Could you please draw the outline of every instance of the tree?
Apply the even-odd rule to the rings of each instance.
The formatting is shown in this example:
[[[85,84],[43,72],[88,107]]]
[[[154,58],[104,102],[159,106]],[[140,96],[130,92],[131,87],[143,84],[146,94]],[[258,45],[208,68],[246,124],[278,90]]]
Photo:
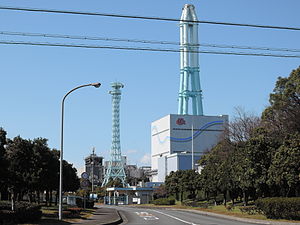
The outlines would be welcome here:
[[[31,140],[27,140],[23,139],[19,136],[8,142],[7,148],[7,152],[6,157],[9,162],[8,170],[9,172],[9,177],[8,184],[9,190],[11,194],[12,204],[12,209],[14,209],[14,202],[17,198],[17,196],[20,200],[26,191],[29,196],[34,185],[36,170],[33,151],[33,145]]]
[[[269,185],[275,184],[280,192],[279,194],[282,196],[289,197],[296,196],[300,196],[300,135],[296,133],[295,135],[291,135],[291,137],[285,140],[284,144],[280,146],[278,150],[272,158],[272,163],[269,169]]]
[[[268,183],[272,188],[274,190],[278,190],[273,194],[277,196],[299,196],[299,171],[297,168],[297,164],[299,148],[298,143],[299,141],[300,127],[300,67],[292,71],[289,76],[285,78],[279,76],[272,94],[270,94],[270,106],[265,109],[262,115],[263,126],[267,129],[269,135],[278,145],[273,155],[271,165],[269,169],[269,178]]]
[[[38,202],[40,201],[39,196],[40,192],[46,191],[46,206],[51,198],[52,200],[52,191],[58,189],[59,167],[59,152],[55,150],[51,151],[47,143],[48,140],[44,138],[37,138],[33,140],[33,150],[34,154],[35,166],[37,168],[35,176],[37,180],[34,188],[36,192],[37,190]],[[51,200],[50,203],[51,205]]]
[[[196,170],[184,170],[182,174],[181,182],[180,183],[182,187],[183,191],[183,192],[187,192],[187,198],[189,199],[193,199],[193,201],[196,197],[196,192],[198,188],[197,184],[197,177],[200,175],[194,171]]]
[[[157,199],[161,198],[165,198],[167,195],[167,191],[165,185],[160,185],[159,187],[155,188],[153,192],[153,196],[154,200]]]
[[[180,181],[182,173],[181,171],[175,171],[177,172],[171,171],[169,175],[167,177],[166,175],[165,183],[165,187],[167,192],[169,196],[175,196],[175,198],[178,202],[180,200],[179,196],[180,188]]]
[[[75,167],[73,167],[73,165],[64,160],[63,161],[63,191],[70,191],[74,192],[78,190],[80,186],[80,180],[77,175],[77,171]]]
[[[183,201],[185,197],[184,198],[184,194],[187,194],[187,198],[194,199],[195,199],[196,195],[196,192],[199,186],[199,181],[198,183],[199,178],[199,174],[197,173],[193,170],[177,170],[176,172],[172,171],[170,173],[167,177],[166,175],[165,184],[165,188],[168,195],[169,196],[175,196],[175,199],[178,200]]]
[[[231,165],[229,161],[234,147],[231,141],[227,138],[222,140],[212,149],[203,156],[199,162],[203,168],[201,171],[201,178],[202,184],[201,186],[205,192],[208,199],[211,195],[213,197],[216,204],[216,198],[218,193],[222,193],[224,198],[224,203],[226,206],[227,198],[227,193],[231,193],[232,190],[235,186],[233,180],[232,170]]]
[[[199,162],[200,164],[203,168],[201,171],[201,182],[203,190],[205,194],[208,201],[211,196],[214,198],[216,204],[216,199],[218,192],[218,181],[217,170],[220,161],[215,156],[211,151],[202,156],[202,157]]]
[[[52,199],[52,192],[59,189],[59,151],[55,149],[53,149],[48,152],[49,153],[47,162],[47,166],[48,176],[46,177],[47,181],[46,180],[47,185],[46,190],[46,196],[47,200],[49,198],[49,203],[51,207]]]
[[[0,201],[2,197],[2,196],[5,191],[7,187],[8,173],[8,162],[5,157],[6,152],[5,145],[7,144],[6,135],[7,134],[5,130],[1,127],[0,128],[0,166],[0,191],[1,195],[0,196]]]
[[[270,106],[262,113],[262,119],[244,112],[241,108],[237,108],[237,115],[229,125],[223,137],[218,144],[201,158],[200,163],[203,168],[201,174],[202,189],[206,192],[207,196],[216,198],[218,194],[223,193],[224,202],[226,202],[226,193],[229,193],[231,199],[236,198],[241,192],[245,206],[250,196],[254,200],[259,197],[280,196],[299,196],[300,184],[300,119],[300,67],[291,73],[289,77],[284,78],[279,77],[274,92],[270,94]]]
[[[224,205],[226,206],[227,202],[227,195],[229,194],[230,197],[234,205],[234,199],[237,198],[239,191],[238,183],[235,179],[235,175],[233,172],[232,164],[233,165],[235,164],[232,160],[233,156],[235,147],[232,142],[228,139],[223,139],[225,140],[220,141],[216,147],[215,148],[216,153],[215,153],[217,158],[218,156],[219,164],[216,173],[217,177],[217,181],[218,191],[222,194],[223,194]]]
[[[277,81],[274,89],[270,96],[269,103],[270,101],[270,106],[266,108],[262,115],[262,118],[266,126],[272,130],[278,137],[283,137],[287,134],[295,132],[300,132],[300,77],[300,67],[296,68],[298,69],[292,71],[289,76],[285,78],[279,77]]]
[[[241,107],[236,107],[235,110],[236,115],[234,117],[231,123],[229,123],[228,129],[225,133],[225,138],[229,138],[235,143],[247,141],[252,135],[254,130],[259,126],[261,121],[260,118],[250,113],[245,112],[245,110]]]

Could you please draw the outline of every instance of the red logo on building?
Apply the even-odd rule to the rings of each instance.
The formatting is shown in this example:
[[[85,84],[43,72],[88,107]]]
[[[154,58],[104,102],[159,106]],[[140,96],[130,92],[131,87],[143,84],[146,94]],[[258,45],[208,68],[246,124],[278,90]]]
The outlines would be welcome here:
[[[176,122],[177,125],[185,125],[186,123],[187,122],[183,119],[185,118],[178,118]]]

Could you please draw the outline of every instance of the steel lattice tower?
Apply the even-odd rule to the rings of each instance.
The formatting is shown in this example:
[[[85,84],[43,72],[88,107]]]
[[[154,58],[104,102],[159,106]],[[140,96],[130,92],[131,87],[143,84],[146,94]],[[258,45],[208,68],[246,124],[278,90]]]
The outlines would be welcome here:
[[[183,9],[180,24],[180,83],[178,105],[178,114],[183,115],[188,114],[189,98],[193,99],[192,100],[192,115],[203,115],[202,96],[202,92],[200,84],[199,71],[199,57],[198,53],[199,49],[198,36],[198,24],[196,21],[198,20],[195,11],[194,5],[186,4]]]
[[[124,87],[123,83],[115,82],[110,85],[114,89],[108,92],[112,95],[112,144],[110,154],[110,159],[106,173],[103,181],[102,186],[104,186],[108,183],[110,179],[114,180],[118,178],[120,179],[124,187],[127,186],[126,181],[126,176],[123,163],[122,160],[121,154],[120,137],[120,109],[121,91],[120,89]]]

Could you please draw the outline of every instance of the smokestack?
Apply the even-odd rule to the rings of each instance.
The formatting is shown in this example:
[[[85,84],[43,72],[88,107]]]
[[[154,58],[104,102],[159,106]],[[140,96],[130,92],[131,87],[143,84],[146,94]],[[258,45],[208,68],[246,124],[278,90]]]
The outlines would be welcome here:
[[[198,20],[195,11],[194,5],[189,4],[185,4],[183,8],[181,17],[180,26],[180,51],[181,49],[180,58],[180,83],[178,105],[178,114],[183,115],[187,115],[189,110],[189,99],[192,98],[192,115],[203,115],[202,96],[202,92],[200,83],[199,72],[199,58],[198,54],[199,49],[198,34]]]

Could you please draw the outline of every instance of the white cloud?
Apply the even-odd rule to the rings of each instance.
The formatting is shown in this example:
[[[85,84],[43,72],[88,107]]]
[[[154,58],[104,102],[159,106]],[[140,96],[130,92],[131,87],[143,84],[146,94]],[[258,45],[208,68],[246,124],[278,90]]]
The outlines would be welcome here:
[[[150,165],[151,157],[149,153],[146,153],[140,160],[141,163],[143,164]]]

